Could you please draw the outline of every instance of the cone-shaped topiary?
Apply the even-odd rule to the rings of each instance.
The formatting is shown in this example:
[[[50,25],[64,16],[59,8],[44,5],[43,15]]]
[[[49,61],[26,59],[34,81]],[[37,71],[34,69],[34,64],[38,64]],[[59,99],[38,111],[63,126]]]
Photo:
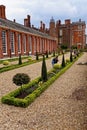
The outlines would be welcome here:
[[[53,49],[53,57],[55,57],[55,51]]]
[[[48,51],[46,51],[46,58],[48,58]]]
[[[36,60],[39,60],[38,52],[36,52]]]
[[[72,52],[70,52],[70,62],[72,62],[73,61]]]
[[[64,52],[62,58],[62,62],[61,66],[64,67],[65,67],[65,61]]]
[[[44,54],[43,56],[42,67],[41,74],[41,78],[43,82],[47,81],[47,71],[45,59]]]
[[[19,53],[19,63],[17,64],[21,65],[22,63],[21,53],[20,55]]]

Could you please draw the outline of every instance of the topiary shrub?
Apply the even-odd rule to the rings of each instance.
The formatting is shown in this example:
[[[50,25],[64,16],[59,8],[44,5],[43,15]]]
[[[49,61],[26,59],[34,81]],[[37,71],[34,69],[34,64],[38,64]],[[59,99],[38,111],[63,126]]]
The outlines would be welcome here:
[[[28,61],[32,61],[32,57],[30,55],[28,58]]]
[[[39,60],[38,52],[36,52],[36,60]]]
[[[53,51],[53,57],[55,57],[55,51]]]
[[[3,65],[9,65],[9,61],[5,60],[7,61],[3,61]]]
[[[17,64],[21,65],[22,63],[21,53],[20,55],[19,53],[19,63]]]
[[[70,52],[70,62],[74,61],[73,60],[72,52]]]
[[[23,90],[22,87],[23,84],[26,84],[30,82],[30,78],[27,74],[21,73],[17,73],[17,74],[13,76],[13,84],[14,82],[17,86],[21,86],[21,92]]]
[[[41,74],[41,78],[43,82],[46,82],[47,80],[47,69],[45,59],[44,54],[43,56],[42,67]]]
[[[64,67],[65,67],[65,61],[64,52],[62,58],[62,62],[61,66]]]
[[[46,51],[46,58],[48,58],[48,51]]]
[[[71,60],[68,59],[66,59],[66,63],[67,63]]]
[[[58,64],[54,64],[53,68],[56,69],[60,69],[61,67],[62,66]]]

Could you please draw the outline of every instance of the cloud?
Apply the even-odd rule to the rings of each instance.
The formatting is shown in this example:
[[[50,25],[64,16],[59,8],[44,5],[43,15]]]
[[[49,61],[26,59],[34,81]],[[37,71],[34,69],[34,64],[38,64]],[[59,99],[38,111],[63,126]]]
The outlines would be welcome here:
[[[62,21],[68,18],[69,20],[69,18],[73,21],[78,19],[79,18],[83,18],[85,21],[86,17],[87,7],[86,9],[87,1],[85,0],[84,1],[84,2],[81,0],[60,0],[62,1],[56,0],[45,0],[47,1],[39,0],[18,0],[13,2],[12,0],[0,0],[0,4],[4,4],[6,7],[6,14],[7,18],[11,20],[16,19],[16,21],[23,24],[23,20],[28,14],[31,15],[31,20],[32,24],[36,25],[34,26],[39,26],[41,20],[47,24],[49,23],[51,17],[54,16],[52,17],[56,20],[61,19]]]

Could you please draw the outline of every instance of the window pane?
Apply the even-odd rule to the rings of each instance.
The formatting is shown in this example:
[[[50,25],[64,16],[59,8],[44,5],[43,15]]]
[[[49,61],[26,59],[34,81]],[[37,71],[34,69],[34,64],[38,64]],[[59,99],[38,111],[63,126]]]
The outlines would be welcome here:
[[[6,31],[2,31],[2,49],[3,53],[7,53],[7,46],[6,35]]]
[[[10,42],[11,48],[11,52],[14,53],[14,33],[12,32],[10,32]]]

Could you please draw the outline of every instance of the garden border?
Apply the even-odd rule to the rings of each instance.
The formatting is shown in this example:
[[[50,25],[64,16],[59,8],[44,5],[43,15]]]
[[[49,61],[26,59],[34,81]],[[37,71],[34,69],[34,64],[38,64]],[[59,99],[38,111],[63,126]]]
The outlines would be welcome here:
[[[26,97],[23,99],[15,98],[16,95],[20,92],[20,88],[17,89],[4,96],[2,96],[1,101],[3,103],[16,106],[21,107],[26,107],[32,103],[39,95],[40,97],[40,94],[46,90],[50,85],[64,73],[66,72],[66,70],[70,68],[78,59],[79,58],[83,55],[81,54],[80,53],[79,57],[78,57],[72,62],[71,62],[65,66],[65,67],[60,70],[62,71],[60,71],[55,75],[51,78],[45,82],[34,91]],[[37,83],[40,79],[42,77],[40,77],[36,78],[35,80],[33,80],[28,84],[23,86],[23,89],[25,89],[32,85],[33,84]]]

